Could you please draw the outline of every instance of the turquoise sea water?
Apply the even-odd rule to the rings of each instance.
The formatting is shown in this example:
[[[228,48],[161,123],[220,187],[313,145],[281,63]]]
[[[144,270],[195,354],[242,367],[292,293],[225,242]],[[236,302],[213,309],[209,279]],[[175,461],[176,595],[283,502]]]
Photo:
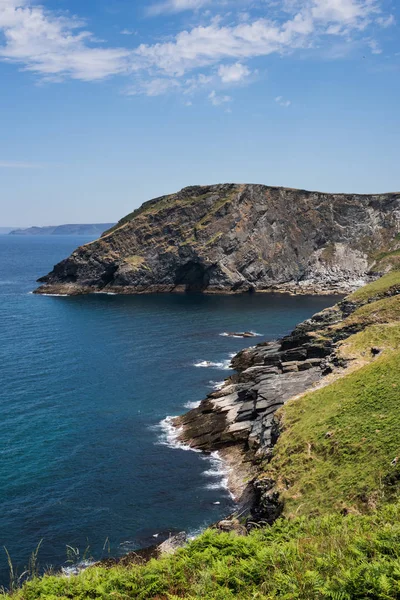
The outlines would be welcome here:
[[[124,297],[102,295],[68,298],[35,296],[29,293],[35,286],[35,280],[87,239],[70,237],[22,237],[0,236],[0,547],[6,545],[14,562],[22,568],[39,541],[43,539],[39,560],[42,566],[65,564],[67,544],[83,552],[88,545],[94,557],[123,554],[135,548],[155,543],[168,530],[185,530],[193,533],[229,512],[234,504],[225,487],[218,460],[169,446],[165,431],[158,425],[166,416],[184,413],[186,404],[200,401],[214,384],[228,376],[227,363],[230,355],[249,345],[252,341],[221,336],[222,332],[252,330],[262,334],[256,341],[276,338],[290,331],[295,324],[336,301],[331,297],[293,297],[277,295],[216,296],[190,295],[163,295]],[[0,584],[7,584],[6,556],[0,550]],[[209,368],[194,366],[209,360],[216,365]]]

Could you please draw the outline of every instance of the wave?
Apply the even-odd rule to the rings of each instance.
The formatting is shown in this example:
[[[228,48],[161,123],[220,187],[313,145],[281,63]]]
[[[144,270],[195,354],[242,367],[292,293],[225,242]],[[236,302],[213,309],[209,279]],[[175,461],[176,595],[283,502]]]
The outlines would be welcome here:
[[[210,490],[225,489],[229,491],[229,470],[226,465],[226,464],[220,457],[218,452],[213,452],[207,459],[211,464],[211,468],[204,471],[202,474],[205,477],[211,478],[211,482],[206,484],[205,488]]]
[[[191,447],[183,443],[178,439],[182,429],[174,426],[173,421],[176,417],[168,416],[153,428],[160,431],[157,444],[167,446],[174,449],[197,452],[202,455],[202,459],[208,463],[208,468],[201,474],[207,478],[211,478],[210,482],[205,484],[205,489],[214,490],[223,489],[227,490],[232,499],[235,499],[229,489],[229,470],[217,451],[213,452],[209,455],[204,455],[202,451]]]
[[[234,355],[232,355],[229,359],[219,362],[205,361],[207,360],[198,361],[193,364],[193,366],[200,368],[212,368],[226,370],[231,370],[231,365],[230,367],[231,359]]]
[[[225,384],[225,380],[223,381],[217,381],[219,382],[213,381],[209,381],[209,385],[211,386],[213,390],[217,391],[221,390],[224,386]]]
[[[69,295],[67,294],[43,293],[40,294],[40,295],[48,297],[69,297]],[[29,292],[32,293],[34,292]]]
[[[190,410],[195,409],[199,407],[201,403],[201,401],[190,401],[186,403],[185,403],[184,407]]]
[[[174,449],[188,450],[200,453],[201,451],[193,448],[179,441],[179,436],[182,431],[182,428],[176,427],[174,426],[173,421],[176,417],[172,416],[168,416],[158,424],[153,428],[160,431],[157,443],[160,445],[164,445]]]

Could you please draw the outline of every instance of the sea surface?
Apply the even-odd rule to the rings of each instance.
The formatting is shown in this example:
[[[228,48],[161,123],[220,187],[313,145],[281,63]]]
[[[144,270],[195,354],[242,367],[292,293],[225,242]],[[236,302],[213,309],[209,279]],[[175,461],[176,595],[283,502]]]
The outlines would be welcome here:
[[[116,556],[161,540],[167,531],[186,531],[194,535],[202,528],[228,514],[234,503],[226,488],[222,466],[217,458],[174,447],[165,417],[181,414],[190,406],[204,398],[214,385],[229,375],[229,356],[258,341],[274,339],[289,332],[296,324],[337,300],[332,297],[295,297],[267,294],[235,296],[177,295],[125,296],[97,295],[67,298],[31,295],[36,279],[87,239],[80,237],[0,237],[0,548],[5,546],[21,572],[30,554],[43,538],[39,559],[42,567],[67,565],[67,545],[73,548],[76,562],[88,557]],[[255,341],[225,337],[223,332],[250,330],[261,334]],[[0,586],[8,583],[5,553],[0,549]],[[205,368],[204,361],[214,364]]]

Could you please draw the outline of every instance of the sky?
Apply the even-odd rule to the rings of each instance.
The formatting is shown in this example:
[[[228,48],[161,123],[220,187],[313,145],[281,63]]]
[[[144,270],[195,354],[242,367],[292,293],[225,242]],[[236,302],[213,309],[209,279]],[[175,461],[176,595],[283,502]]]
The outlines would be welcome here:
[[[369,193],[400,191],[400,0],[40,0],[0,0],[0,226],[20,226],[116,221],[147,199],[174,192],[188,185],[228,182],[257,183],[330,192]]]

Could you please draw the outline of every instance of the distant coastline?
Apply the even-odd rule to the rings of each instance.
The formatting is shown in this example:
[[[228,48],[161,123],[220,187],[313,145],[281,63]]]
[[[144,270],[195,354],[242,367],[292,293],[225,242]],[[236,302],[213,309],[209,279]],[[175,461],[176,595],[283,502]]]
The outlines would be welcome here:
[[[41,227],[35,226],[27,228],[19,228],[15,229],[9,228],[4,228],[4,233],[8,233],[10,235],[94,235],[99,236],[108,229],[114,226],[114,223],[101,223],[99,224],[70,224],[51,226],[47,226]]]

